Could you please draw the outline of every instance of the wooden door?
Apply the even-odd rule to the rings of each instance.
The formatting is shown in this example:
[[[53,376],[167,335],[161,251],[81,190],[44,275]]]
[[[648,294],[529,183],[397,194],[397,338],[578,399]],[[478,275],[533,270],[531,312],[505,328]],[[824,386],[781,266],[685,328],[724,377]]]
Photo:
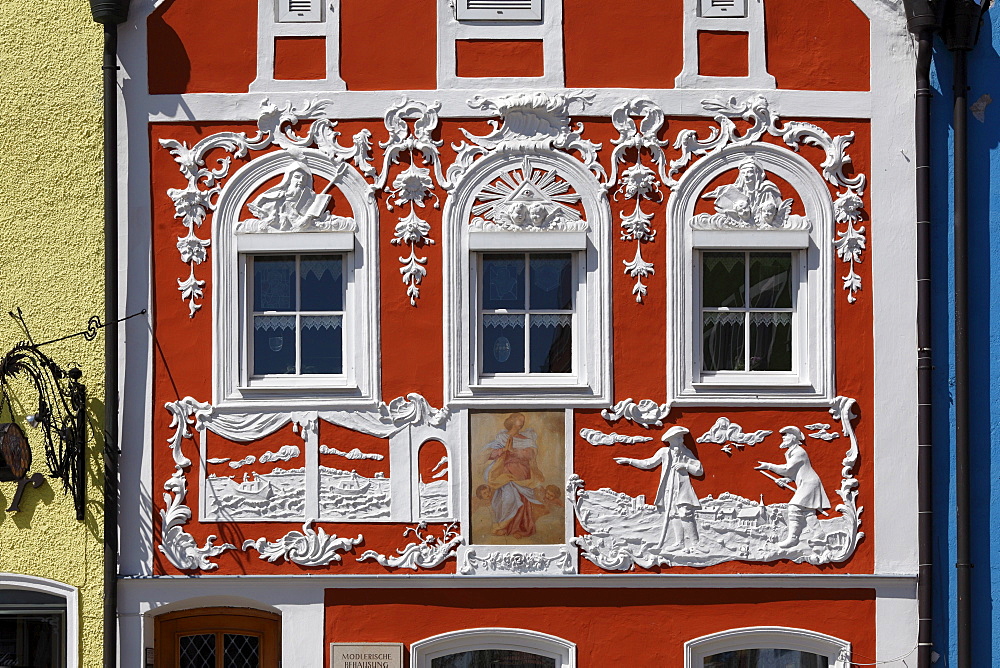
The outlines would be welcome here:
[[[180,611],[157,616],[155,623],[155,640],[156,668],[280,668],[280,616],[267,612],[242,608],[215,607]]]

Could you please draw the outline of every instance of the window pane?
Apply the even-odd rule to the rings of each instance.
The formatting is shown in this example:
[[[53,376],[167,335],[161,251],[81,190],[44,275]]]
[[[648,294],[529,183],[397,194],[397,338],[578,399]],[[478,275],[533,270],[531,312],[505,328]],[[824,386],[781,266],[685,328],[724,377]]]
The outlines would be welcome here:
[[[792,367],[792,338],[791,313],[785,312],[772,313],[762,312],[750,313],[750,371],[790,371]]]
[[[517,254],[490,254],[483,256],[483,283],[482,308],[487,310],[506,309],[514,309],[523,310],[525,306],[525,288],[524,283],[525,259],[523,255]]]
[[[530,316],[530,373],[570,373],[572,369],[572,316],[568,314],[544,314]]]
[[[791,253],[785,252],[773,253],[750,253],[750,306],[754,308],[792,308]]]
[[[257,636],[233,634],[226,633],[224,637],[224,668],[260,668],[260,640]]]
[[[573,290],[572,279],[572,256],[568,253],[554,253],[550,254],[533,254],[529,256],[530,296],[530,308],[541,310],[567,310],[572,309]]]
[[[198,635],[184,636],[180,637],[179,656],[179,668],[215,668],[216,637],[214,633]]]
[[[342,256],[337,255],[329,256],[307,256],[300,257],[301,304],[301,311],[343,311],[343,303]]]
[[[744,306],[745,272],[745,254],[741,252],[704,252],[703,259],[702,304],[707,307],[722,307],[735,308]]]
[[[775,649],[745,649],[716,654],[705,658],[703,664],[704,668],[829,668],[828,658],[814,654],[795,650]]]
[[[254,287],[254,311],[294,311],[296,306],[295,295],[295,256],[258,256],[253,259]]]
[[[744,312],[733,313],[725,312],[705,312],[703,316],[703,371],[740,370],[745,370],[744,359],[744,323],[746,315]]]
[[[483,366],[482,373],[524,373],[524,342],[525,338],[524,325],[525,315],[491,314],[483,314]]]
[[[452,654],[432,659],[430,668],[556,668],[556,659],[526,652],[498,649],[483,649]]]
[[[0,666],[12,666],[28,668],[60,668],[64,665],[61,660],[62,626],[62,616],[41,614],[2,614],[0,618]]]
[[[254,344],[253,371],[254,375],[273,374],[294,374],[296,361],[295,315],[285,316],[254,316]]]
[[[302,374],[343,374],[343,338],[342,315],[328,315],[326,316],[301,316],[302,329],[301,336],[302,352],[301,356]]]

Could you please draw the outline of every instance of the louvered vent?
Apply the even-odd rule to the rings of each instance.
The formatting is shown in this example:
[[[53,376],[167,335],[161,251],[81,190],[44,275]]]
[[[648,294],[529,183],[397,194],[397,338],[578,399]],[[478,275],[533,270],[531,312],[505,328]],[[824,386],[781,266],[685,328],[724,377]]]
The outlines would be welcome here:
[[[542,0],[457,0],[457,20],[521,21],[537,21],[542,19]]]
[[[707,18],[745,18],[748,16],[747,11],[746,0],[700,0],[699,4],[700,16]]]
[[[323,0],[276,0],[277,4],[277,22],[286,23],[319,22],[323,20],[322,12],[323,4]]]

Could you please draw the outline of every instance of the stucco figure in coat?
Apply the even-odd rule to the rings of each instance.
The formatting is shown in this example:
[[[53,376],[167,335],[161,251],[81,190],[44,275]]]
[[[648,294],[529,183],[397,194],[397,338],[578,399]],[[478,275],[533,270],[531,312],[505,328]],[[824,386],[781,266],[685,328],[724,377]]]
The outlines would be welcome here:
[[[769,471],[783,477],[776,481],[779,486],[792,490],[794,494],[787,506],[786,517],[788,532],[785,540],[778,546],[784,548],[792,547],[798,544],[800,537],[810,515],[815,516],[815,512],[830,508],[830,502],[819,476],[812,467],[810,459],[803,446],[804,436],[799,428],[792,426],[786,426],[779,431],[783,436],[780,448],[785,449],[786,464],[782,465],[763,462],[759,462],[755,470]]]
[[[702,475],[703,465],[684,444],[683,440],[689,429],[674,425],[661,438],[667,445],[659,449],[652,457],[646,459],[614,458],[617,463],[631,466],[644,470],[661,469],[660,478],[654,505],[663,512],[664,516],[659,546],[667,551],[694,550],[699,540],[694,513],[701,505],[690,480],[691,475]],[[675,527],[676,541],[664,548],[668,532],[671,526]]]

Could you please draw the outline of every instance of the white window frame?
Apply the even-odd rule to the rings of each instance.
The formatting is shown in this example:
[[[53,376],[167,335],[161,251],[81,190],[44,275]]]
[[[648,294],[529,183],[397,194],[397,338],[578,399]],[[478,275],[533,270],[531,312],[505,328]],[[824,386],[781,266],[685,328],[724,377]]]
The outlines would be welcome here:
[[[446,655],[468,651],[491,649],[497,649],[528,652],[554,659],[558,668],[576,668],[576,648],[575,644],[555,636],[534,631],[514,628],[478,628],[444,633],[412,643],[410,650],[410,668],[429,668],[433,659]]]
[[[704,668],[704,658],[720,653],[745,649],[785,649],[813,653],[827,658],[830,668],[850,668],[851,644],[838,638],[818,632],[798,628],[771,626],[761,626],[732,629],[696,638],[685,643],[685,661],[684,668]]]
[[[0,589],[15,589],[43,593],[60,598],[65,601],[64,650],[66,660],[65,664],[66,668],[78,668],[80,664],[79,649],[80,645],[79,628],[79,593],[76,587],[56,581],[35,576],[11,573],[0,573]]]
[[[334,181],[335,196],[348,200],[357,228],[356,232],[321,232],[234,234],[246,202],[262,184],[285,173],[293,165],[293,157],[286,151],[276,151],[255,159],[238,171],[221,191],[213,222],[213,393],[213,404],[220,407],[253,405],[277,408],[299,407],[366,406],[376,403],[379,394],[377,313],[378,309],[377,228],[378,213],[366,182],[355,170],[337,165],[316,149],[305,149],[301,155],[312,172],[322,178]],[[247,257],[274,254],[302,255],[317,254],[341,254],[344,258],[343,373],[334,375],[275,375],[257,379],[248,376],[250,314]]]
[[[515,20],[491,20],[464,18],[458,17],[456,0],[437,0],[438,35],[437,40],[437,88],[442,89],[503,89],[562,88],[565,84],[565,64],[563,44],[563,0],[538,0],[540,18],[519,18]],[[456,42],[464,40],[541,40],[543,44],[543,75],[536,77],[460,77],[457,73]]]
[[[443,238],[446,256],[444,271],[445,311],[445,400],[447,405],[506,407],[529,400],[534,406],[610,406],[612,380],[610,242],[611,215],[605,191],[582,163],[557,151],[540,150],[529,155],[534,168],[552,169],[580,195],[588,228],[587,232],[493,232],[469,230],[471,212],[476,196],[484,186],[523,161],[522,153],[497,153],[476,161],[445,205]],[[484,379],[479,373],[478,265],[481,253],[569,252],[576,253],[577,293],[574,327],[574,365],[572,374],[514,374]]]
[[[776,78],[767,71],[767,57],[764,0],[745,0],[743,15],[731,16],[718,16],[704,10],[702,6],[703,0],[684,0],[683,52],[684,56],[682,72],[675,78],[675,87],[679,89],[701,88],[718,89],[776,89]],[[705,31],[748,33],[747,77],[730,77],[702,75],[699,68],[699,57],[698,34]]]
[[[249,86],[249,92],[294,92],[317,91],[346,91],[346,84],[340,76],[340,0],[320,0],[320,20],[302,21],[279,21],[278,4],[281,0],[258,0],[257,55],[257,77]],[[280,37],[324,37],[325,43],[326,73],[323,79],[287,80],[274,78],[275,53],[275,40]]]
[[[830,192],[815,168],[795,152],[769,144],[730,147],[698,161],[683,175],[668,205],[667,220],[672,229],[670,255],[674,283],[668,307],[667,393],[670,404],[748,406],[773,403],[796,406],[825,406],[835,396],[833,323],[834,301],[834,259],[831,241],[834,237],[834,216]],[[701,253],[711,251],[758,251],[783,250],[797,252],[798,280],[794,290],[793,343],[794,348],[792,373],[751,371],[702,374]],[[689,225],[706,186],[722,174],[734,170],[748,157],[754,158],[765,170],[788,182],[796,191],[783,194],[803,203],[810,230],[769,230],[747,229],[695,230]]]

